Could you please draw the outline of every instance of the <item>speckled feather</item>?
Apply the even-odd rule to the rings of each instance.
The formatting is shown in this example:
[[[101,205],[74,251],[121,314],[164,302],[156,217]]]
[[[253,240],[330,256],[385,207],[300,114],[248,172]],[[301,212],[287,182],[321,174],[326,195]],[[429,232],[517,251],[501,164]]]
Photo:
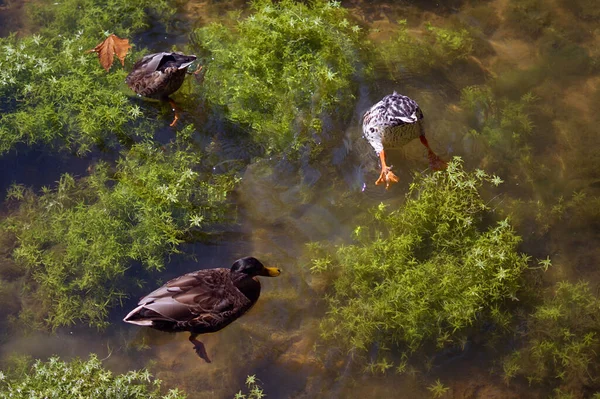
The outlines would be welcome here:
[[[417,103],[408,97],[395,93],[385,96],[383,99],[371,107],[363,116],[363,134],[378,154],[385,148],[397,148],[405,145],[412,140],[424,134],[422,124],[423,114]]]
[[[196,60],[196,55],[186,55],[174,52],[173,53],[164,52],[146,55],[134,65],[132,72],[126,78],[126,82],[133,91],[142,96],[167,101],[169,95],[173,93],[179,89],[183,83],[188,66]]]
[[[138,306],[125,317],[125,321],[148,326],[162,331],[173,332],[189,331],[193,333],[207,333],[217,331],[225,327],[245,313],[259,298],[261,285],[258,280],[243,273],[236,272],[223,268],[216,268],[192,272],[171,280],[139,301]]]

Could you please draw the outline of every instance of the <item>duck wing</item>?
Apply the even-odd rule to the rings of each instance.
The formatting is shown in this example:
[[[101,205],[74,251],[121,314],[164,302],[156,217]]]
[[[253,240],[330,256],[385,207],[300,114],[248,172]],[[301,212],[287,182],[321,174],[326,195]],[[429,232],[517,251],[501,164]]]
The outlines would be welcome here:
[[[409,97],[394,92],[393,94],[385,96],[382,100],[373,106],[365,115],[365,121],[368,122],[372,119],[377,124],[384,127],[392,127],[407,124],[415,123],[423,118],[423,114],[417,103]]]
[[[158,71],[164,71],[169,68],[182,69],[186,68],[194,62],[198,58],[194,55],[188,56],[180,53],[163,52],[159,53],[155,53],[147,55],[134,64],[133,70],[143,71],[143,73],[149,74]]]
[[[156,327],[170,325],[169,329],[174,331],[187,330],[201,330],[205,332],[215,331],[230,323],[252,306],[253,302],[238,290],[231,279],[231,271],[227,269],[208,269],[187,274],[169,281],[163,286],[141,299],[137,307],[125,317],[124,321],[135,324]]]

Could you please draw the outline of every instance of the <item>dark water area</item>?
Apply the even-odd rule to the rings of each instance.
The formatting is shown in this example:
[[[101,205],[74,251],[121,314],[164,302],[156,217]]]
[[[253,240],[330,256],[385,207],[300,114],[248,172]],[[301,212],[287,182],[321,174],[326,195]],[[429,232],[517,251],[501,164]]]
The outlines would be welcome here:
[[[86,169],[93,163],[94,156],[84,158],[71,156],[65,154],[55,153],[50,153],[44,148],[33,149],[24,147],[4,155],[0,158],[0,173],[2,176],[0,183],[0,192],[3,198],[6,194],[8,189],[12,184],[24,184],[38,191],[44,186],[54,186],[63,173],[68,173],[78,176],[86,175]]]
[[[240,390],[247,375],[257,375],[268,398],[432,398],[431,385],[438,379],[451,389],[442,398],[542,398],[555,396],[546,386],[529,387],[524,379],[505,384],[499,360],[522,343],[518,336],[490,343],[477,331],[461,351],[446,351],[424,360],[428,370],[416,369],[406,373],[367,374],[351,353],[340,353],[340,348],[320,341],[318,324],[326,311],[323,282],[310,273],[310,261],[304,257],[307,242],[349,243],[357,220],[382,201],[394,208],[403,202],[414,173],[428,173],[427,152],[417,140],[387,155],[401,181],[389,190],[373,185],[378,176],[378,159],[362,136],[361,117],[370,106],[394,90],[417,99],[425,115],[427,137],[434,151],[445,160],[461,155],[467,169],[481,168],[504,179],[501,194],[489,194],[493,218],[510,216],[522,241],[518,249],[536,259],[552,258],[553,267],[535,281],[540,292],[563,280],[588,282],[593,293],[600,294],[600,219],[593,201],[600,196],[600,134],[598,130],[600,97],[600,33],[596,20],[581,19],[560,1],[539,1],[550,13],[517,20],[511,13],[513,1],[350,1],[341,2],[369,30],[372,42],[380,43],[398,31],[398,19],[407,18],[409,29],[423,35],[423,23],[478,26],[472,54],[455,65],[436,67],[424,73],[407,72],[400,67],[376,72],[377,82],[360,81],[352,115],[346,126],[332,128],[318,156],[297,161],[264,155],[264,148],[253,143],[243,127],[227,120],[222,109],[207,105],[204,99],[192,102],[196,108],[182,110],[182,121],[196,124],[195,144],[208,153],[203,167],[218,173],[235,171],[241,179],[231,198],[238,215],[235,222],[213,229],[202,241],[181,245],[160,272],[142,273],[136,263],[125,273],[144,278],[144,285],[136,287],[109,316],[110,327],[100,331],[79,324],[51,332],[1,334],[0,361],[18,353],[44,359],[56,354],[68,359],[96,353],[114,373],[146,367],[168,387],[178,387],[188,392],[190,398],[231,398]],[[201,337],[214,363],[204,364],[194,353],[185,333],[169,334],[126,324],[121,321],[141,297],[172,278],[201,268],[228,267],[235,259],[252,254],[282,269],[281,277],[262,280],[261,298],[251,311],[222,331]],[[53,187],[64,172],[79,178],[89,174],[88,169],[100,160],[115,164],[119,152],[93,152],[85,157],[25,145],[0,156],[0,194],[3,198],[12,184],[22,184],[38,192],[43,186]],[[150,51],[185,50],[190,30],[221,20],[228,11],[247,10],[247,2],[198,0],[178,3],[179,9],[168,27],[157,20],[145,31],[131,38],[133,43]],[[497,112],[499,130],[512,122],[504,117],[522,113],[515,104],[530,90],[536,99],[527,104],[532,127],[527,135],[485,141],[480,132],[485,131],[486,112]],[[21,19],[23,2],[0,2],[0,36],[28,31]],[[490,85],[496,97],[494,105],[467,115],[467,106],[461,99],[465,86]],[[175,136],[162,120],[154,140],[164,146]],[[157,119],[169,119],[161,104],[145,105]],[[544,33],[529,33],[521,26],[542,20]],[[570,201],[576,192],[587,193],[587,206]],[[132,102],[144,108],[144,101],[132,96]],[[369,354],[375,359],[378,351],[376,344]],[[587,391],[571,397],[593,397]],[[10,212],[4,203],[1,214]]]

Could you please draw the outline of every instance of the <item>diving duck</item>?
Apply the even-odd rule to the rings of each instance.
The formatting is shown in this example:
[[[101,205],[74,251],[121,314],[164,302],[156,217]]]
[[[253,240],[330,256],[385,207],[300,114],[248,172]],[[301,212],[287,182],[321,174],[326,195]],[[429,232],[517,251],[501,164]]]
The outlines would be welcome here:
[[[254,305],[260,296],[261,285],[256,276],[277,277],[280,273],[280,268],[266,267],[254,257],[245,257],[235,261],[230,269],[218,268],[201,270],[186,274],[171,280],[139,301],[138,306],[123,319],[126,322],[168,332],[178,332],[187,331],[191,333],[189,340],[193,343],[196,353],[209,364],[211,362],[203,344],[195,338],[200,334],[215,332],[222,329],[240,317]]]
[[[196,59],[196,55],[187,55],[177,52],[162,52],[147,55],[135,63],[132,71],[126,78],[127,85],[137,94],[146,97],[156,99],[170,103],[175,114],[175,117],[170,126],[174,126],[179,118],[175,102],[168,97],[180,88],[183,83],[188,68]],[[199,68],[195,73],[199,72],[201,68]]]
[[[445,168],[446,163],[437,156],[431,149],[425,136],[423,125],[423,114],[417,103],[409,97],[394,92],[386,96],[380,101],[371,107],[363,116],[363,134],[380,158],[381,166],[381,173],[375,184],[379,185],[385,183],[387,190],[391,184],[399,181],[397,176],[391,170],[391,166],[386,165],[384,148],[400,148],[419,136],[421,143],[428,149],[428,158],[432,169],[439,170]]]

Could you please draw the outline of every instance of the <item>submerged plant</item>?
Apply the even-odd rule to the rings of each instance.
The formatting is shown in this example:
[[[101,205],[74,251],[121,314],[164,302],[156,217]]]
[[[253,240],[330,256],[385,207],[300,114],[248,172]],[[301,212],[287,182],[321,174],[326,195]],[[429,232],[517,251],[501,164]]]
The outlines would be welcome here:
[[[386,63],[396,65],[401,70],[407,70],[415,74],[426,73],[432,69],[447,67],[468,57],[473,52],[473,40],[466,29],[455,30],[426,24],[422,35],[415,34],[408,29],[406,20],[400,20],[397,32],[390,42],[382,45],[379,54]]]
[[[327,298],[328,312],[321,324],[321,333],[324,338],[333,340],[349,348],[356,348],[365,351],[375,344],[380,348],[401,347],[407,356],[427,343],[436,343],[439,348],[459,341],[469,329],[491,321],[505,328],[511,316],[504,310],[507,301],[516,300],[521,284],[521,274],[528,266],[528,256],[516,252],[520,240],[506,219],[487,227],[483,220],[490,209],[478,192],[484,183],[501,184],[501,180],[482,171],[468,172],[463,169],[461,159],[455,158],[448,166],[447,170],[426,176],[417,175],[409,190],[405,203],[398,209],[389,211],[383,204],[373,212],[373,221],[355,228],[355,242],[350,245],[337,246],[333,251],[321,246],[325,254],[313,260],[312,272],[323,273],[331,279],[331,292]]]
[[[444,396],[450,388],[446,386],[438,379],[436,381],[427,388],[431,393],[434,398],[440,398]]]
[[[141,0],[128,0],[123,2],[94,0],[67,0],[63,2],[40,5],[29,4],[37,31],[34,35],[21,38],[14,35],[0,40],[0,154],[8,151],[19,143],[31,144],[35,143],[50,144],[79,153],[86,153],[95,145],[108,146],[125,137],[151,137],[153,130],[148,122],[143,126],[142,112],[137,105],[130,103],[127,93],[122,90],[126,72],[116,67],[110,74],[103,70],[93,56],[84,54],[86,50],[94,47],[103,32],[117,30],[122,36],[146,26],[147,17],[145,9],[164,10],[166,3]],[[121,13],[120,24],[104,10],[107,4],[115,11]]]
[[[204,92],[209,101],[225,107],[225,111],[232,120],[249,126],[256,141],[264,145],[268,152],[294,152],[306,145],[314,147],[331,126],[326,125],[332,114],[337,121],[347,118],[350,114],[357,85],[353,79],[359,68],[360,58],[359,48],[363,45],[364,32],[352,22],[349,12],[336,1],[313,1],[309,5],[291,0],[276,2],[269,0],[251,2],[251,15],[241,19],[239,14],[233,12],[226,24],[215,23],[197,30],[192,35],[193,45],[206,59],[206,73],[204,83]]]
[[[240,390],[236,395],[235,393],[234,399],[261,399],[267,396],[267,395],[263,393],[263,390],[259,383],[259,381],[254,374],[251,376],[247,376],[246,383],[247,388],[248,392],[244,393]]]
[[[537,99],[532,93],[525,93],[517,102],[506,99],[497,100],[490,87],[484,86],[468,86],[461,91],[461,105],[468,111],[471,125],[475,128],[472,133],[483,137],[492,148],[499,150],[505,155],[510,156],[519,152],[527,141],[528,136],[532,133],[534,126],[531,115],[531,106]]]
[[[165,394],[161,394],[161,381],[155,378],[146,370],[130,371],[126,373],[115,375],[110,371],[105,369],[97,356],[92,354],[88,360],[77,359],[66,362],[54,356],[45,362],[39,360],[21,372],[9,373],[0,372],[0,398],[5,399],[57,398],[66,399],[92,398],[163,399],[186,399],[186,395],[178,389],[171,389]]]
[[[525,376],[530,383],[558,385],[558,389],[573,392],[600,388],[600,299],[591,293],[588,283],[582,282],[575,284],[567,282],[560,282],[556,285],[554,294],[537,307],[528,318],[525,345],[504,360],[504,374],[506,382],[518,376]]]
[[[551,9],[544,0],[510,0],[505,13],[505,17],[508,24],[519,33],[525,34],[532,38],[537,38],[550,23],[552,16]]]
[[[124,297],[123,276],[132,261],[139,261],[148,270],[162,270],[166,254],[177,252],[178,245],[185,240],[191,240],[197,230],[225,218],[227,193],[234,187],[235,179],[225,175],[210,176],[197,169],[201,156],[187,149],[163,150],[147,143],[134,146],[118,163],[114,175],[107,164],[99,163],[89,177],[76,180],[70,174],[64,174],[55,189],[44,187],[40,196],[21,186],[12,186],[8,199],[17,199],[20,204],[18,211],[4,222],[4,228],[13,233],[18,241],[13,256],[28,269],[32,299],[25,304],[25,315],[35,320],[44,319],[44,324],[53,328],[80,320],[96,326],[104,326],[108,309]]]

